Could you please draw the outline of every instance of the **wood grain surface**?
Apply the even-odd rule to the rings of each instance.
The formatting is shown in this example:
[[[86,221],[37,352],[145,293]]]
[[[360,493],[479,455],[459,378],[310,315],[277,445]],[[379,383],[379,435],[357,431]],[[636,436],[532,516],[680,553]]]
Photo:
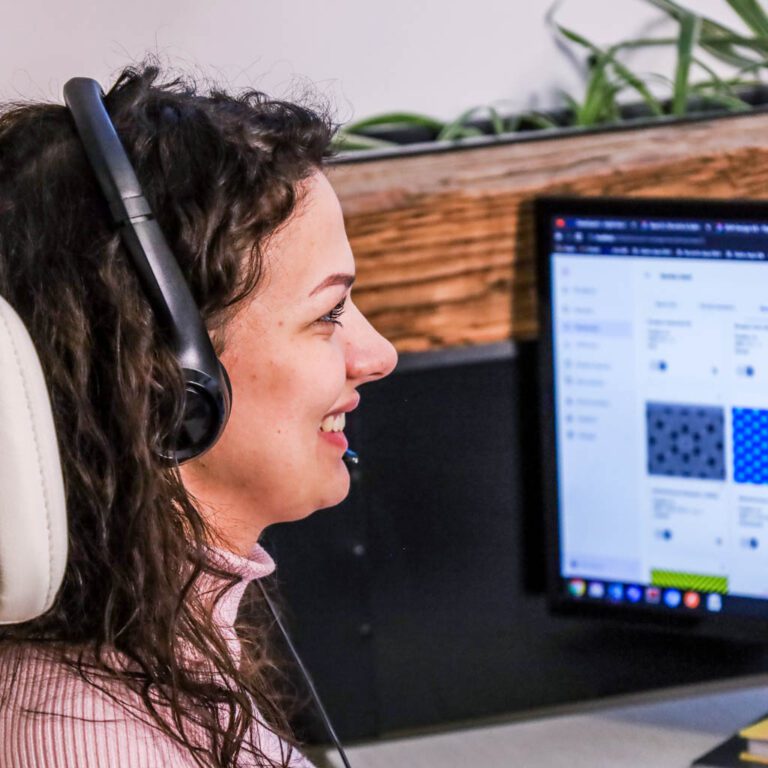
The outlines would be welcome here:
[[[536,140],[436,153],[334,164],[328,173],[341,201],[358,271],[355,300],[374,325],[403,353],[531,338],[537,334],[532,203],[534,196],[548,194],[768,199],[768,114],[757,113],[708,121]]]

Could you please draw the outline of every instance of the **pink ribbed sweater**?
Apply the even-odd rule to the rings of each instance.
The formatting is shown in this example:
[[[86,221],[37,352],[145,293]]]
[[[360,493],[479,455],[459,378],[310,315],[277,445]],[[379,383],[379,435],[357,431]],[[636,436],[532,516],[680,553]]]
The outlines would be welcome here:
[[[142,717],[143,705],[138,697],[117,684],[103,691],[85,682],[73,671],[52,659],[41,649],[0,646],[0,768],[192,768],[195,764],[188,752],[151,724],[149,716]],[[218,603],[214,616],[238,659],[240,650],[234,626],[239,604],[249,582],[273,572],[275,563],[258,544],[248,558],[215,549],[215,554],[229,570],[242,578]],[[254,725],[251,734],[252,741],[265,753],[279,761],[289,748],[264,726]],[[294,748],[290,764],[296,768],[313,768]],[[246,768],[254,768],[257,764],[246,760]],[[24,710],[35,710],[44,714],[32,714]]]

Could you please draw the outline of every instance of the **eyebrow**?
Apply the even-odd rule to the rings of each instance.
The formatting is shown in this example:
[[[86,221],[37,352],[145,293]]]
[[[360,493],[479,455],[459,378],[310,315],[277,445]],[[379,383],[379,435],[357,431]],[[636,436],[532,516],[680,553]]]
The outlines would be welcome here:
[[[310,292],[309,297],[313,296],[322,290],[329,287],[337,285],[343,285],[348,288],[355,282],[355,275],[343,273],[334,273],[327,277]]]

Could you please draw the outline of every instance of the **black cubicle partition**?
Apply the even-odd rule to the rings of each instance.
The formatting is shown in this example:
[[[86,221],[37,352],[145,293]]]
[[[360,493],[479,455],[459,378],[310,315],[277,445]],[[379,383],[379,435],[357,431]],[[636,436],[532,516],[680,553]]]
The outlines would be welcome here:
[[[715,639],[664,628],[549,615],[544,594],[545,566],[539,472],[535,345],[527,344],[405,358],[390,379],[363,387],[361,408],[350,417],[347,430],[351,445],[362,455],[361,472],[348,500],[335,509],[318,512],[303,522],[271,528],[264,542],[278,561],[278,576],[297,643],[343,739],[353,740],[595,697],[760,671],[768,669],[768,645],[755,642]]]

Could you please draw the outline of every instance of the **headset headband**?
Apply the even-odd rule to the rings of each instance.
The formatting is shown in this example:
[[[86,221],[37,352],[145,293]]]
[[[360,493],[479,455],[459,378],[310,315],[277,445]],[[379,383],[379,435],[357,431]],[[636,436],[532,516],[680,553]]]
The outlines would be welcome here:
[[[148,300],[183,372],[186,388],[183,423],[173,446],[158,448],[160,455],[179,463],[199,455],[210,448],[222,433],[231,409],[231,392],[226,371],[218,359],[190,290],[144,195],[133,168],[104,105],[102,89],[96,81],[88,78],[72,78],[64,85],[64,96],[89,161],[109,206],[114,223],[118,226],[124,243],[131,257]]]

